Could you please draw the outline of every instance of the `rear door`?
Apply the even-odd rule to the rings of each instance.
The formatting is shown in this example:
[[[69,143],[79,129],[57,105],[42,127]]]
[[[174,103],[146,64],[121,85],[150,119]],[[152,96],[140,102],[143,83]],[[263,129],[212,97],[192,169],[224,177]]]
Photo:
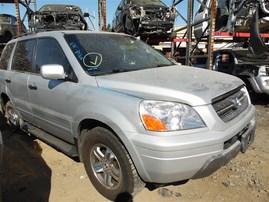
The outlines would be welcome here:
[[[30,101],[32,106],[33,116],[35,120],[35,124],[45,130],[56,136],[69,142],[73,141],[71,134],[71,129],[70,122],[72,121],[68,104],[69,92],[69,85],[73,83],[69,81],[59,80],[48,80],[41,77],[40,70],[40,66],[47,64],[58,64],[64,67],[66,72],[71,72],[71,67],[62,49],[56,39],[47,37],[45,38],[39,38],[37,42],[35,65],[36,73],[31,75],[29,78],[29,85],[33,87],[29,92]]]
[[[29,77],[33,72],[33,52],[35,45],[35,40],[26,40],[18,42],[15,50],[13,59],[10,71],[7,71],[5,80],[6,82],[8,96],[9,96],[15,106],[17,110],[24,119],[32,123],[32,115],[31,106],[29,100],[29,94],[28,90],[29,88],[28,83]]]

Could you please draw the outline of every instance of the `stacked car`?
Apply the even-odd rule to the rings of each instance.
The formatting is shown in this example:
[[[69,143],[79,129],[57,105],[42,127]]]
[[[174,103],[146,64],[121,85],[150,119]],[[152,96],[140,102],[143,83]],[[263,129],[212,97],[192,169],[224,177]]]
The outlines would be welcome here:
[[[174,23],[176,16],[176,8],[167,6],[160,0],[151,1],[139,0],[122,0],[117,9],[112,23],[112,30],[116,32],[120,32],[130,34],[136,36],[148,37],[153,38],[158,38],[169,37],[171,33],[171,28],[173,28]]]
[[[78,6],[73,5],[55,4],[47,4],[40,8],[37,12],[33,13],[30,17],[29,23],[29,27],[35,30],[61,29],[72,30],[87,30],[88,28],[87,24],[84,18],[88,16],[87,14],[83,14],[81,10]]]
[[[16,17],[8,14],[0,14],[0,43],[5,43],[12,39],[13,37],[17,35],[18,30],[17,19]],[[24,25],[22,23],[21,29],[22,27],[22,32],[26,32],[26,29]]]

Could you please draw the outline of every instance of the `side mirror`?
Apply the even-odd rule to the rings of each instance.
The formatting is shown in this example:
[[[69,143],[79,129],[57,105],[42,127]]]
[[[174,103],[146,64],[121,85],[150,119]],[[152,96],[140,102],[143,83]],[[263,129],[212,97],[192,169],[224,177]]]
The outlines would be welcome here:
[[[64,80],[66,77],[66,73],[65,75],[64,69],[62,65],[54,64],[51,64],[47,65],[42,65],[40,70],[41,72],[41,74],[44,79],[55,80]]]

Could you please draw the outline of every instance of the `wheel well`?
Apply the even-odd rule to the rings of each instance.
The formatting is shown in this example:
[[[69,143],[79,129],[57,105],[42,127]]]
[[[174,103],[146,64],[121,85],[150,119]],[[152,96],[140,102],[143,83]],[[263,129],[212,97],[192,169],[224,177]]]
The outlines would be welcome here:
[[[82,140],[81,133],[83,129],[87,129],[90,130],[96,127],[101,127],[105,128],[114,134],[117,138],[122,144],[125,147],[123,143],[116,133],[115,134],[114,130],[107,125],[102,122],[98,121],[99,120],[90,119],[86,119],[81,122],[78,129],[78,135],[79,133],[77,140],[77,144],[79,155],[80,160],[82,160],[81,151],[82,144]]]
[[[90,130],[98,126],[103,127],[109,130],[114,133],[114,132],[110,127],[103,123],[99,121],[92,119],[85,119],[87,120],[83,120],[80,124],[78,133],[80,134],[83,129],[87,129]]]
[[[246,84],[248,81],[248,79],[246,79],[251,77],[248,75],[237,75],[237,77],[244,81]]]
[[[9,41],[13,38],[13,34],[9,31],[6,31],[4,35],[4,43],[8,42]]]
[[[8,96],[7,95],[3,93],[2,95],[1,93],[1,106],[0,106],[2,110],[3,111],[4,111],[4,107],[9,100],[10,100]]]

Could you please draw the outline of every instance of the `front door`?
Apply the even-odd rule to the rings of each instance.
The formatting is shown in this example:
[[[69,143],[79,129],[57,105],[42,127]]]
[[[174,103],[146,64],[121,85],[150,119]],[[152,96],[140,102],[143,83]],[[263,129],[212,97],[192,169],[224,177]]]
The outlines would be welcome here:
[[[29,93],[30,101],[32,105],[33,116],[34,116],[36,125],[58,137],[69,142],[74,142],[73,138],[71,134],[71,121],[72,121],[68,104],[69,93],[69,89],[70,81],[58,80],[48,80],[41,77],[40,70],[40,66],[47,64],[57,64],[61,65],[65,68],[66,72],[71,68],[69,63],[62,49],[56,40],[52,38],[40,38],[37,43],[35,64],[36,74],[30,76],[29,81],[29,85],[33,86],[33,89]]]

